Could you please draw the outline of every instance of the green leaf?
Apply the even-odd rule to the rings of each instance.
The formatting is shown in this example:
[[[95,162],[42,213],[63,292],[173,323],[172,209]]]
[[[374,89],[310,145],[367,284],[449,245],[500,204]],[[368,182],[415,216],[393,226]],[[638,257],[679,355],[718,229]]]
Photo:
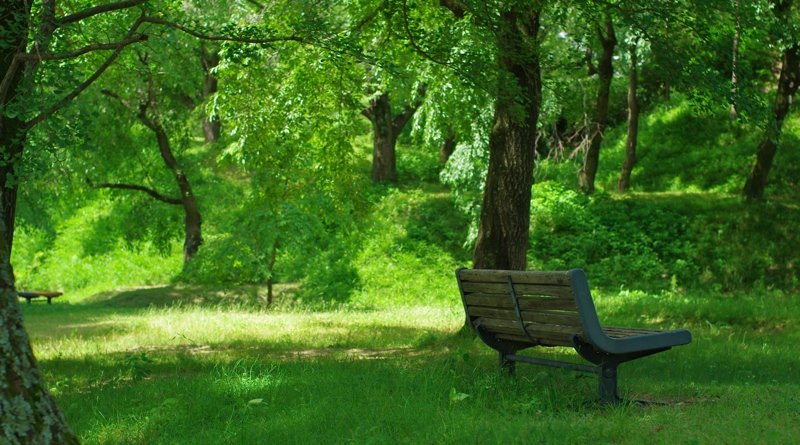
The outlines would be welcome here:
[[[454,387],[452,388],[451,388],[449,397],[451,402],[453,403],[462,401],[470,397],[471,397],[471,395],[464,393],[457,392],[457,391]]]

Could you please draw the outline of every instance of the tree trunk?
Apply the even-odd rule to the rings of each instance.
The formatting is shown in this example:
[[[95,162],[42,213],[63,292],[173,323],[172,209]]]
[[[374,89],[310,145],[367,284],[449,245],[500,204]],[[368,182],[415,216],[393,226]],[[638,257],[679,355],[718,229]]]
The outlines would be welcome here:
[[[14,62],[14,57],[17,52],[25,52],[27,44],[27,21],[31,6],[31,2],[20,0],[9,0],[4,8],[0,10],[0,29],[5,30],[0,38],[0,82],[4,82],[0,91],[0,109],[4,111],[15,96],[24,78],[25,69],[20,62]],[[17,195],[15,168],[16,162],[23,152],[26,135],[24,121],[19,117],[8,117],[0,110],[0,168],[0,196],[2,200],[2,221],[6,230],[3,235],[10,255],[13,245]],[[6,76],[10,73],[14,73],[7,80]]]
[[[218,81],[214,72],[213,68],[217,67],[220,61],[220,56],[216,53],[207,54],[204,48],[201,61],[205,75],[202,94],[204,99],[218,91]],[[220,139],[221,131],[221,123],[217,117],[209,118],[204,112],[203,124],[205,143],[212,143]]]
[[[150,121],[154,125],[153,130],[156,134],[161,155],[166,165],[173,173],[180,191],[182,204],[185,212],[185,221],[184,262],[189,262],[202,244],[201,227],[202,222],[200,213],[188,179],[178,164],[172,153],[167,135],[158,121]]]
[[[630,185],[630,178],[632,170],[636,162],[636,152],[638,133],[639,108],[636,93],[638,81],[637,72],[637,51],[636,44],[630,45],[631,70],[629,75],[628,102],[628,124],[626,144],[626,155],[619,178],[617,188],[617,193],[625,193],[628,189]]]
[[[595,189],[595,179],[599,164],[599,155],[608,115],[610,88],[613,75],[613,68],[612,64],[614,49],[617,42],[614,31],[613,24],[609,15],[605,23],[605,34],[598,26],[597,33],[603,49],[597,70],[600,82],[598,92],[596,116],[592,124],[590,145],[585,155],[583,166],[579,172],[579,181],[580,187],[586,194],[592,194]]]
[[[370,100],[370,105],[362,110],[362,114],[371,121],[373,129],[373,160],[371,177],[374,182],[397,182],[396,163],[396,143],[398,136],[421,104],[421,98],[426,93],[423,85],[418,91],[419,98],[412,105],[406,104],[404,113],[393,116],[388,91]]]
[[[455,135],[453,131],[452,126],[448,126],[448,135],[443,144],[440,151],[440,155],[439,160],[441,164],[446,164],[450,157],[453,153],[455,149],[456,145],[455,139]]]
[[[777,93],[773,107],[773,119],[769,124],[762,140],[758,145],[755,164],[746,181],[743,192],[746,199],[753,200],[763,198],[769,172],[778,147],[778,143],[784,119],[788,112],[793,96],[800,85],[800,45],[795,44],[784,49]],[[786,0],[776,4],[773,13],[789,28],[789,17],[791,10],[792,0]]]
[[[23,318],[18,296],[14,288],[14,278],[10,260],[10,252],[7,242],[7,231],[4,223],[0,220],[0,427],[0,444],[75,444],[79,442],[48,390],[31,347],[29,338],[23,326]]]
[[[541,100],[541,77],[539,57],[539,10],[521,11],[514,8],[510,11],[502,12],[500,16],[504,26],[498,28],[499,62],[515,84],[522,99],[516,102],[516,96],[506,85],[500,84],[501,97],[496,104],[489,144],[490,159],[473,262],[473,267],[477,269],[503,269],[524,270],[527,265],[528,238],[530,222],[530,204],[536,141],[536,130]],[[520,105],[524,112],[523,118],[519,116]]]
[[[373,129],[373,159],[371,177],[374,182],[397,182],[395,147],[397,136],[393,131],[391,107],[388,93],[384,93],[370,100],[370,105],[361,112],[370,119]]]
[[[735,121],[737,119],[738,115],[735,105],[737,92],[737,68],[739,45],[742,30],[741,23],[741,19],[738,15],[739,6],[737,1],[736,8],[737,8],[736,29],[733,40],[732,51],[731,98],[731,104],[730,109],[731,119]]]
[[[276,259],[277,251],[280,245],[280,238],[277,236],[272,246],[272,249],[270,254],[270,258],[268,262],[267,267],[270,273],[270,276],[267,281],[268,295],[268,306],[272,305],[274,301],[273,288],[273,278],[272,273]]]

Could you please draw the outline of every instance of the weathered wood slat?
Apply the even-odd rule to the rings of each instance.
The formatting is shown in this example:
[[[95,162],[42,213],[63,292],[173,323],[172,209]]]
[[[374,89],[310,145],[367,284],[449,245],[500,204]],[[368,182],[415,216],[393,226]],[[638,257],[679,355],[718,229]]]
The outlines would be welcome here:
[[[514,284],[515,293],[520,297],[526,295],[535,295],[548,296],[569,299],[574,299],[570,286],[554,285],[541,285],[519,284]],[[510,295],[510,290],[507,283],[489,283],[467,282],[462,282],[462,286],[465,293],[476,293],[494,295]]]
[[[603,326],[602,329],[606,335],[612,338],[623,338],[656,333],[662,331],[660,330],[649,329],[643,328],[631,328],[613,327],[609,327]]]
[[[567,326],[581,327],[581,322],[577,313],[569,312],[532,311],[522,311],[521,314],[524,321],[529,322],[543,323]],[[469,314],[472,316],[517,321],[518,317],[515,310],[490,308],[479,306],[468,306]]]
[[[502,340],[515,341],[517,342],[530,343],[530,340],[526,337],[522,335],[516,335],[504,333],[495,333],[495,338]],[[569,340],[559,339],[540,339],[539,346],[564,346],[571,347],[572,345]]]
[[[574,334],[581,332],[581,328],[577,327],[532,323],[526,323],[525,328],[534,339],[565,340],[569,341],[569,337]],[[501,320],[481,317],[473,321],[474,325],[481,324],[491,332],[505,333],[524,336],[517,321]]]
[[[506,283],[509,275],[514,283],[527,284],[552,284],[569,285],[569,277],[566,271],[518,271],[496,270],[480,270],[473,269],[469,270],[460,270],[459,275],[462,282],[471,281],[501,283]]]
[[[535,311],[547,310],[562,311],[577,311],[577,306],[573,300],[557,298],[545,298],[519,297],[518,301],[521,309]],[[502,296],[498,295],[478,294],[472,294],[464,296],[468,306],[481,306],[499,308],[514,308],[513,302],[509,295]]]

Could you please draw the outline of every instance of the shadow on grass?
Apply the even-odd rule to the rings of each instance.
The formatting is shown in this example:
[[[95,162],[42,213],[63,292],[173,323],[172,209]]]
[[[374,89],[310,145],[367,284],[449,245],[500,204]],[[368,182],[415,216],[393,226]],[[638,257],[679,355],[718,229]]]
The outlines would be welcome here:
[[[83,301],[79,305],[99,307],[132,308],[183,306],[234,306],[238,305],[267,307],[267,285],[249,285],[226,286],[172,285],[116,290],[95,295]],[[299,285],[295,283],[281,283],[274,285],[275,300],[290,299],[298,292]]]

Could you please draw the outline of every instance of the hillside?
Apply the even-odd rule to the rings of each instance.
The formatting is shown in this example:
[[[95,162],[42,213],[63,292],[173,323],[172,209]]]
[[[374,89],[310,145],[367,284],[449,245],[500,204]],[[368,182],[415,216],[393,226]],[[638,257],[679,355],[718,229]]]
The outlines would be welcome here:
[[[767,201],[747,204],[738,195],[754,153],[758,129],[728,122],[727,114],[697,115],[686,102],[678,100],[661,105],[643,119],[639,144],[639,162],[633,172],[631,193],[621,196],[612,193],[624,152],[624,127],[609,130],[601,157],[597,194],[589,198],[576,192],[576,161],[541,160],[533,193],[529,268],[584,268],[595,287],[656,292],[663,290],[731,295],[747,292],[798,292],[800,209],[796,202],[800,192],[800,119],[790,119],[771,177]],[[215,167],[215,148],[200,145],[185,154],[199,166],[193,169],[204,214],[205,243],[194,267],[185,272],[181,263],[179,217],[162,208],[157,224],[130,234],[130,220],[146,225],[152,222],[137,206],[159,209],[158,205],[109,193],[72,189],[61,192],[56,210],[33,212],[35,193],[26,194],[13,259],[20,289],[46,288],[66,291],[66,300],[76,303],[89,296],[119,288],[183,283],[228,286],[259,282],[258,267],[244,242],[236,242],[226,208],[242,196],[243,178],[233,170]],[[449,305],[453,302],[452,271],[458,266],[470,264],[469,230],[471,217],[463,211],[464,201],[454,200],[448,188],[438,183],[439,166],[436,153],[425,152],[408,139],[399,149],[398,169],[402,182],[396,186],[372,185],[366,180],[358,186],[364,189],[353,209],[313,234],[312,242],[278,251],[273,273],[276,282],[296,283],[295,303],[311,306],[333,302],[366,307],[389,305]],[[369,150],[366,139],[358,141],[358,167],[367,176]]]

